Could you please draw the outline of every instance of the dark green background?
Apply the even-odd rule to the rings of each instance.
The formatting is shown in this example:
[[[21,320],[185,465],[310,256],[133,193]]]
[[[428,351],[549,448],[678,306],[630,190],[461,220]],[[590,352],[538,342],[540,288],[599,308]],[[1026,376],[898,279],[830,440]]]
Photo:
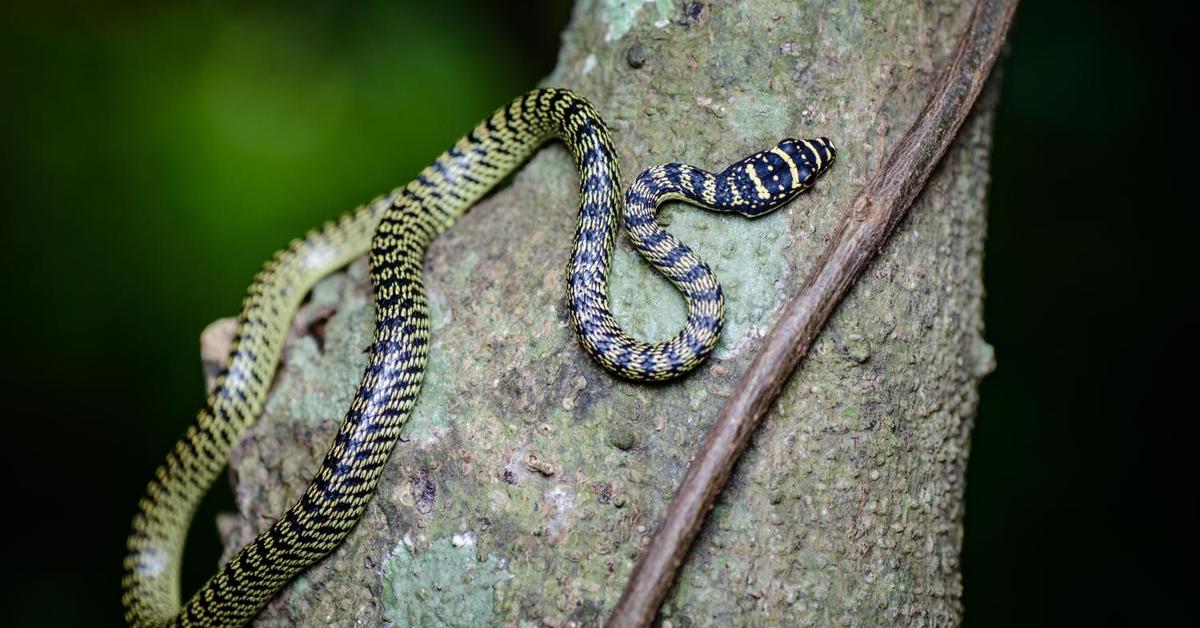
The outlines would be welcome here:
[[[8,617],[23,625],[115,624],[118,620],[120,564],[128,521],[146,480],[202,402],[196,336],[207,322],[237,311],[244,287],[269,253],[313,225],[404,181],[493,107],[533,85],[551,69],[568,10],[548,0],[514,12],[501,3],[442,2],[394,9],[378,1],[347,11],[337,2],[279,3],[67,3],[3,9],[0,36],[4,284],[6,527],[19,532],[3,543]],[[1172,223],[1189,200],[1177,196],[1173,163],[1187,150],[1168,131],[1160,16],[1132,15],[1128,4],[1026,1],[1012,35],[997,121],[986,263],[987,337],[996,349],[999,368],[985,381],[970,460],[964,549],[966,621],[970,624],[1050,623],[1074,618],[1115,624],[1166,616],[1183,590],[1171,567],[1194,555],[1195,489],[1174,487],[1189,476],[1170,445],[1184,439],[1181,411],[1151,409],[1172,384],[1158,376],[1184,340],[1165,321],[1180,299],[1163,272],[1186,266],[1171,249],[1184,227]],[[184,584],[189,591],[211,573],[218,550],[211,517],[231,499],[222,481],[191,534]]]

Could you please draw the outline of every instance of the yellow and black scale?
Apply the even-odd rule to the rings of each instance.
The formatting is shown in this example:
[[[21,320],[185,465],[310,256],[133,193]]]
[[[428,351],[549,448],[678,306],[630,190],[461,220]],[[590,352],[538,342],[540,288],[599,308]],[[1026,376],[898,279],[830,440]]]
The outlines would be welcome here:
[[[123,581],[126,618],[133,625],[240,625],[248,622],[283,585],[334,549],[354,527],[370,498],[419,393],[428,352],[429,320],[422,275],[423,254],[432,240],[548,139],[560,138],[572,152],[580,173],[579,218],[568,270],[567,293],[571,320],[585,350],[607,369],[633,380],[660,381],[685,373],[703,361],[716,345],[723,318],[722,289],[707,265],[656,222],[656,209],[664,200],[683,199],[710,209],[756,216],[773,210],[810,186],[835,158],[828,139],[786,140],[714,174],[687,165],[669,164],[645,170],[628,190],[622,215],[617,158],[606,126],[590,102],[564,89],[537,89],[496,111],[402,188],[297,239],[268,262],[248,290],[230,356],[204,408],[155,473],[133,521]],[[231,448],[261,412],[293,314],[316,280],[368,251],[376,306],[376,326],[368,364],[352,404],[320,468],[302,497],[267,530],[240,551],[181,607],[179,577],[184,538],[198,502],[224,466]],[[608,268],[621,215],[635,248],[685,294],[689,313],[685,327],[670,341],[651,345],[632,338],[619,327],[608,308]]]

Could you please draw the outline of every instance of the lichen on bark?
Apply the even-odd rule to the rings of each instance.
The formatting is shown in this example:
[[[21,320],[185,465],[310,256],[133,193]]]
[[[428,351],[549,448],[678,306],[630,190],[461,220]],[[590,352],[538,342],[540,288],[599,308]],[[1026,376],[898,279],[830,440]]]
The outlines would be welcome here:
[[[426,265],[434,337],[424,391],[363,520],[342,546],[279,595],[258,618],[259,625],[421,623],[447,600],[464,599],[463,614],[443,613],[438,621],[561,626],[602,622],[714,415],[850,200],[922,106],[941,66],[969,18],[970,7],[951,2],[596,2],[578,4],[549,84],[573,88],[594,101],[611,126],[626,177],[658,162],[681,161],[715,169],[788,136],[830,136],[839,147],[838,163],[812,189],[775,214],[751,222],[674,203],[662,210],[671,230],[709,262],[726,288],[728,325],[715,357],[695,373],[672,384],[647,386],[611,377],[579,350],[566,318],[562,276],[575,220],[576,176],[568,153],[556,144],[544,149],[502,190],[474,209],[431,248]],[[981,336],[981,268],[991,100],[985,98],[914,208],[841,307],[755,437],[706,526],[661,613],[664,625],[952,624],[961,615],[959,567],[964,471],[978,380],[991,369],[992,352]],[[300,495],[330,442],[363,368],[372,325],[370,290],[362,260],[320,284],[312,309],[332,314],[320,333],[293,340],[263,418],[234,452],[231,467],[239,513],[225,528],[229,552],[243,545]],[[683,322],[683,301],[622,241],[613,264],[612,308],[633,334],[650,340],[666,339]]]

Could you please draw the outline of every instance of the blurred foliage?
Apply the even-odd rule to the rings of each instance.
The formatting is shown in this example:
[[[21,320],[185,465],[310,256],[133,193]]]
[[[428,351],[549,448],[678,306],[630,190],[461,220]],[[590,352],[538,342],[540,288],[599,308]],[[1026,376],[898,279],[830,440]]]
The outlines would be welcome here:
[[[1179,40],[1179,19],[1147,6],[1080,0],[1025,0],[1020,5],[1003,68],[1003,84],[996,119],[985,265],[985,336],[995,348],[997,370],[983,381],[968,470],[963,562],[965,619],[968,625],[1156,625],[1170,619],[1171,599],[1185,585],[1171,565],[1174,544],[1196,520],[1195,489],[1173,491],[1184,459],[1167,455],[1158,418],[1174,416],[1151,408],[1170,396],[1168,379],[1157,372],[1171,362],[1155,353],[1179,351],[1176,342],[1164,328],[1184,283],[1168,274],[1192,247],[1174,242],[1185,231],[1167,226],[1179,215],[1180,188],[1191,175],[1179,175],[1180,158],[1190,147],[1170,125],[1187,120],[1169,92],[1173,53],[1162,46]]]
[[[403,182],[492,108],[533,85],[551,69],[568,10],[565,2],[489,3],[449,0],[431,4],[307,2],[94,3],[79,1],[0,8],[0,128],[3,132],[3,324],[9,334],[6,415],[10,420],[6,514],[27,535],[5,545],[20,588],[5,588],[10,620],[19,625],[115,624],[119,617],[120,565],[128,522],[146,479],[202,401],[196,337],[208,321],[237,312],[244,287],[269,254],[303,231]],[[985,383],[970,462],[964,562],[967,622],[976,625],[1086,618],[1131,621],[1136,617],[1101,601],[1163,595],[1160,581],[1136,578],[1146,566],[1142,548],[1125,542],[1124,533],[1146,526],[1138,512],[1111,507],[1110,495],[1138,495],[1140,441],[1129,439],[1139,406],[1112,391],[1136,388],[1150,376],[1120,367],[1119,356],[1138,352],[1136,334],[1111,335],[1120,308],[1162,309],[1127,261],[1153,253],[1127,209],[1170,205],[1167,187],[1127,186],[1138,157],[1169,154],[1166,136],[1144,132],[1163,71],[1149,42],[1154,19],[1117,3],[1025,1],[1017,17],[997,120],[990,227],[986,264],[988,339],[995,345],[999,368]],[[231,499],[227,486],[207,501],[189,540],[184,588],[191,591],[211,572],[219,548],[210,521]]]
[[[236,314],[246,285],[270,254],[304,231],[404,182],[492,109],[533,85],[551,70],[569,6],[560,2],[533,3],[513,12],[501,4],[453,0],[434,3],[280,3],[75,3],[6,8],[0,25],[0,74],[6,87],[0,113],[4,134],[5,294],[14,295],[3,316],[21,358],[18,435],[53,451],[29,451],[17,469],[36,463],[38,479],[18,488],[22,498],[49,510],[34,524],[44,527],[37,544],[17,548],[17,563],[31,564],[20,599],[8,604],[19,624],[36,625],[112,624],[120,617],[120,564],[128,523],[146,481],[203,400],[197,352],[198,331],[215,318]],[[216,510],[233,508],[227,483],[221,481],[192,526],[183,587],[191,591],[213,572],[219,545],[211,524]],[[47,498],[37,494],[58,481],[78,482],[77,472],[93,484]]]

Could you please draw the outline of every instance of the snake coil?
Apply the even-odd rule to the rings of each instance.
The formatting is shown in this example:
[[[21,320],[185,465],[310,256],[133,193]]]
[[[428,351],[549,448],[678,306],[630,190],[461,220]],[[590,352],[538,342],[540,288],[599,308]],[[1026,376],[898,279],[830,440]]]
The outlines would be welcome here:
[[[785,140],[769,150],[752,155],[715,174],[682,164],[667,164],[644,171],[628,189],[622,214],[618,165],[606,125],[589,102],[564,89],[537,89],[518,98],[488,117],[404,187],[299,238],[269,260],[248,289],[228,361],[205,405],[150,481],[134,519],[124,566],[123,597],[127,621],[135,625],[241,625],[249,621],[284,584],[330,552],[346,537],[364,510],[418,395],[428,352],[429,318],[422,276],[422,262],[428,244],[545,141],[556,136],[570,148],[580,173],[579,217],[566,281],[570,318],[585,350],[605,368],[635,381],[661,381],[683,374],[701,363],[715,347],[723,321],[722,289],[707,265],[656,222],[658,204],[681,198],[711,210],[756,216],[773,210],[810,186],[834,159],[834,147],[827,139]],[[226,463],[231,448],[261,413],[290,321],[305,294],[319,278],[369,250],[376,309],[375,331],[365,372],[353,401],[319,469],[302,497],[265,531],[233,557],[181,608],[179,577],[184,538],[197,504]],[[619,327],[608,306],[608,269],[621,216],[635,248],[682,292],[689,306],[686,324],[670,341],[654,344],[637,341]]]

